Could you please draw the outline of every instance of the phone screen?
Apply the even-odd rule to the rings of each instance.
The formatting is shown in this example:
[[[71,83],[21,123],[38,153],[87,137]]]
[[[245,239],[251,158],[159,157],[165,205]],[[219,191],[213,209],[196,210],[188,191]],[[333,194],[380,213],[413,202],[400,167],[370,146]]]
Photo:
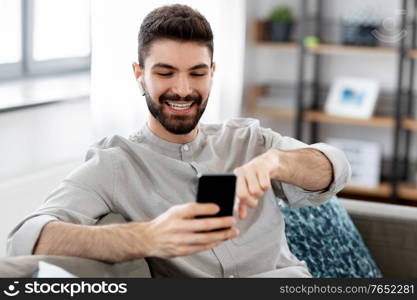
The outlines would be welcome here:
[[[236,181],[236,176],[233,174],[204,174],[198,176],[197,202],[202,203],[215,203],[220,207],[220,211],[216,215],[206,216],[199,216],[202,217],[214,217],[233,216],[233,210],[235,197]]]

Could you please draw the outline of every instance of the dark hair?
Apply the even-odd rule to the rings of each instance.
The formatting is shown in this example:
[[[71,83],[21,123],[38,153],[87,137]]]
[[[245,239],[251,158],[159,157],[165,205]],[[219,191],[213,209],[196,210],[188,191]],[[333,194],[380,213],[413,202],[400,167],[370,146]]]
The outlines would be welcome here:
[[[141,25],[138,38],[138,47],[139,65],[144,68],[144,61],[148,53],[152,43],[157,40],[166,38],[177,41],[192,42],[198,42],[207,46],[211,56],[211,62],[213,59],[213,34],[210,25],[206,19],[202,14],[188,6],[184,5],[176,4],[167,6],[160,7],[150,12],[145,18]]]

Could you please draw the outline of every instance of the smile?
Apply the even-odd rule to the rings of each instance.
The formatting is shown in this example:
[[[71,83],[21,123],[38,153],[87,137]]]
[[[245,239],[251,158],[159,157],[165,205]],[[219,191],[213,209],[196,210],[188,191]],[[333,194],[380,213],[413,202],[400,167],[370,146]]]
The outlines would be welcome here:
[[[166,101],[165,103],[171,108],[174,110],[181,111],[188,110],[194,103],[195,102],[186,103],[182,103]]]

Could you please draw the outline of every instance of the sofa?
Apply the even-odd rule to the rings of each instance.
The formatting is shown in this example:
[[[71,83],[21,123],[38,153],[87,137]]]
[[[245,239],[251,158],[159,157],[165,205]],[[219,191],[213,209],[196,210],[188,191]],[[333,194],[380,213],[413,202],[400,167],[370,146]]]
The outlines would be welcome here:
[[[341,202],[346,209],[356,227],[359,231],[372,256],[382,273],[383,277],[390,278],[417,278],[417,207],[370,202],[354,200],[341,200]]]
[[[417,278],[417,207],[413,207],[345,199],[340,199],[340,202],[350,216],[370,254],[384,277],[393,278]],[[30,256],[10,257],[0,258],[0,277],[32,277],[37,269],[39,261],[44,261],[58,266],[79,277],[105,277],[109,278],[128,277],[139,277],[143,278],[152,277],[145,260],[141,259],[115,264],[109,264],[94,260],[72,257],[56,256],[32,255]],[[124,222],[119,215],[109,215],[100,220],[98,224],[107,224]]]

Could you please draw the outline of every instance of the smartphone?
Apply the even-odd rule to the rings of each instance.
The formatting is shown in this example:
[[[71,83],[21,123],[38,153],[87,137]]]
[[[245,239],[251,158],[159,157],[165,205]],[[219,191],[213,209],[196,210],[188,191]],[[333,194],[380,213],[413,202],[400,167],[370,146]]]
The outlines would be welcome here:
[[[208,216],[199,216],[199,218],[210,217],[215,217],[232,216],[233,212],[235,197],[236,181],[236,177],[234,174],[230,174],[200,174],[198,177],[197,202],[200,203],[213,203],[217,204],[220,208],[220,210],[217,214]]]

